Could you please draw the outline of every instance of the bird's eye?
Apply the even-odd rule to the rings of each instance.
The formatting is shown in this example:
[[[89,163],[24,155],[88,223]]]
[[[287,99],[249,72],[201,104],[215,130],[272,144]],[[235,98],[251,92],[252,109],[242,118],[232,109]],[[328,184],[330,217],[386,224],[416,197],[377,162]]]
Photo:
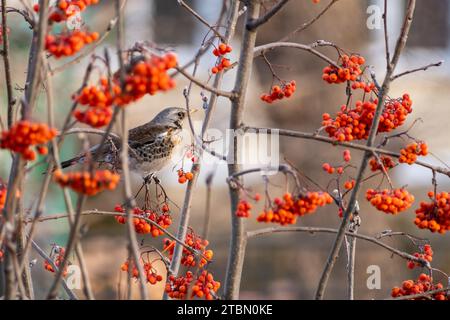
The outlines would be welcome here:
[[[179,112],[178,115],[181,119],[182,118],[184,117],[184,113],[183,112]]]

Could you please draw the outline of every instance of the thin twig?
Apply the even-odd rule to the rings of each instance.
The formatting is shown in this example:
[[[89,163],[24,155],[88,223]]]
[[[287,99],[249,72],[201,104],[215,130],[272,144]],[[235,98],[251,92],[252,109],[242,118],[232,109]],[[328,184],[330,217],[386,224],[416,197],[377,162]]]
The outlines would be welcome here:
[[[393,81],[398,78],[406,75],[420,71],[424,71],[428,70],[428,68],[432,67],[436,67],[441,66],[444,62],[445,61],[441,60],[440,61],[433,63],[428,64],[428,65],[416,68],[409,70],[403,72],[398,74],[391,77],[391,81]]]
[[[222,96],[230,99],[234,99],[235,98],[235,94],[233,92],[223,91],[215,88],[190,75],[190,74],[180,67],[178,66],[174,68],[185,77],[200,87],[219,96]]]
[[[339,231],[339,229],[328,228],[318,227],[306,227],[295,226],[291,227],[273,227],[265,228],[246,232],[247,239],[251,239],[258,236],[267,235],[276,233],[295,232],[303,232],[312,234],[317,233],[326,233],[337,234]],[[344,234],[350,236],[373,243],[408,261],[413,261],[417,262],[426,267],[430,265],[426,260],[414,256],[402,251],[392,247],[388,245],[374,237],[369,236],[358,233],[353,233],[349,231],[345,231]]]
[[[275,15],[286,5],[289,0],[280,0],[265,14],[261,17],[249,20],[246,24],[246,28],[250,30],[254,30],[262,25],[266,23]]]
[[[220,38],[221,41],[225,41],[224,37],[218,32],[216,28],[212,26],[202,17],[194,10],[189,6],[182,0],[177,0],[178,4],[182,6],[184,8],[192,15],[198,20],[212,31],[216,36]]]
[[[273,50],[277,48],[292,48],[301,50],[306,51],[316,56],[330,64],[336,67],[338,66],[336,62],[320,52],[314,49],[315,47],[320,46],[327,46],[332,44],[324,41],[317,41],[310,45],[301,44],[292,42],[275,42],[262,45],[254,48],[254,57],[260,56],[265,53],[269,51]]]
[[[10,60],[9,49],[9,36],[7,31],[8,29],[6,9],[6,0],[2,0],[1,4],[2,14],[2,29],[3,45],[3,49],[2,56],[3,54],[5,76],[7,93],[7,125],[9,129],[13,123],[13,115],[14,113],[13,108],[15,103],[15,99],[13,95],[12,83],[11,74]]]
[[[284,37],[279,40],[279,42],[284,42],[290,39],[298,33],[302,32],[322,17],[338,0],[331,0],[327,6],[317,15],[310,20],[304,23],[299,27]]]

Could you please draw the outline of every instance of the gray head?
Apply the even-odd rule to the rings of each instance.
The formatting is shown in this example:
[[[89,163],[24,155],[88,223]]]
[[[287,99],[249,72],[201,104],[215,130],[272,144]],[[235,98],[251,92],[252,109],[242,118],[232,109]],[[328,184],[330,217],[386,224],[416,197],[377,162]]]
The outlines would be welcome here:
[[[174,107],[168,107],[163,110],[157,114],[153,120],[151,122],[155,124],[157,124],[171,126],[175,127],[179,129],[182,129],[184,122],[187,118],[187,110],[182,108]]]

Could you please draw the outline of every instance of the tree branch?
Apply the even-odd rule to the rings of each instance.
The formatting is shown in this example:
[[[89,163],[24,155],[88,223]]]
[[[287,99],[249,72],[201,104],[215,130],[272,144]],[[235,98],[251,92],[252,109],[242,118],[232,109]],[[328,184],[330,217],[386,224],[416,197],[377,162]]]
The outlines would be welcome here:
[[[286,5],[289,0],[281,0],[273,6],[266,14],[258,18],[253,19],[249,20],[246,24],[246,28],[249,30],[254,30],[258,28],[260,26],[266,23],[275,15]]]

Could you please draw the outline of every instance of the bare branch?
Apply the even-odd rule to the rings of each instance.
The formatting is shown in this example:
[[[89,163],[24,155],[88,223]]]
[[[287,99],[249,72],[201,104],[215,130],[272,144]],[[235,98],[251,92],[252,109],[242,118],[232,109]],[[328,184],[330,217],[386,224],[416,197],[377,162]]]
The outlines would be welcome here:
[[[256,47],[254,50],[254,57],[260,56],[269,51],[273,50],[277,48],[292,48],[307,51],[325,61],[331,65],[338,67],[337,63],[323,54],[313,48],[320,46],[328,46],[333,44],[325,41],[317,41],[310,45],[306,45],[297,43],[289,42],[278,42],[270,43]]]
[[[434,63],[431,63],[427,65],[409,70],[403,72],[398,74],[391,77],[391,81],[393,81],[398,78],[406,75],[420,71],[425,71],[429,69],[427,68],[433,67],[437,67],[442,65],[444,61],[442,60],[439,61]]]
[[[249,20],[246,24],[246,28],[249,30],[254,30],[262,25],[266,23],[275,15],[286,5],[289,0],[281,0],[275,4],[266,14],[258,18],[252,19]]]
[[[224,37],[218,32],[216,28],[212,26],[202,17],[194,10],[189,6],[182,0],[177,0],[178,4],[182,6],[184,8],[192,15],[198,20],[212,31],[215,35],[221,39],[221,41],[225,41]]]
[[[247,238],[250,239],[258,236],[267,235],[275,233],[294,232],[304,232],[312,234],[317,233],[328,233],[337,234],[339,231],[339,229],[326,228],[318,227],[306,227],[294,226],[292,227],[271,227],[247,232]],[[429,268],[429,263],[425,260],[414,256],[402,251],[392,247],[388,245],[374,237],[369,236],[358,233],[353,233],[349,231],[345,231],[344,234],[350,236],[373,243],[404,259],[410,261],[414,261],[419,263],[424,266],[428,266]]]
[[[3,54],[5,76],[7,93],[7,104],[8,102],[7,111],[7,122],[8,128],[12,126],[13,122],[13,115],[14,113],[13,108],[15,103],[15,99],[13,94],[10,63],[9,48],[9,36],[7,31],[8,29],[6,9],[6,0],[1,0],[2,20],[2,27],[3,45],[3,49],[2,56]]]
[[[322,17],[338,0],[331,0],[327,6],[316,16],[312,18],[312,19],[304,23],[299,27],[286,36],[279,40],[279,42],[284,42],[290,39],[296,35],[298,33],[302,32]]]
[[[282,129],[262,128],[245,126],[241,128],[245,131],[262,131],[268,133],[268,134],[274,131],[278,134],[284,136],[318,141],[331,144],[337,146],[347,147],[352,149],[365,151],[367,152],[387,155],[398,158],[402,155],[400,153],[391,151],[388,150],[355,143],[342,141],[338,141],[332,138],[319,135],[316,133],[309,133],[298,131]],[[422,161],[416,161],[415,164],[429,169],[445,175],[450,177],[450,169],[440,167],[429,164]]]
[[[200,87],[219,96],[222,96],[230,99],[234,99],[236,95],[232,92],[223,91],[210,86],[202,81],[195,78],[183,69],[177,66],[175,69],[189,80],[191,81]]]

